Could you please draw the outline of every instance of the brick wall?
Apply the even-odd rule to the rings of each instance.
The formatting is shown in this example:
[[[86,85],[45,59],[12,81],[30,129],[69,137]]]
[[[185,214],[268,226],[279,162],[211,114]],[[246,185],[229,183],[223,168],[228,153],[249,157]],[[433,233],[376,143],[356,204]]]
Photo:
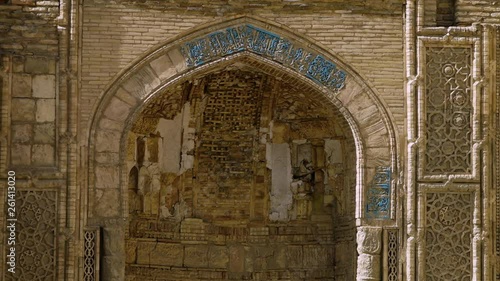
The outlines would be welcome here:
[[[60,11],[60,1],[12,0],[0,2],[0,82],[1,111],[0,170],[13,170],[16,174],[18,192],[17,205],[25,204],[25,208],[36,208],[38,203],[42,205],[57,197],[60,192],[53,192],[58,187],[62,187],[61,174],[53,176],[57,166],[57,120],[58,115],[57,104],[60,98],[59,76],[60,58],[60,36],[57,25],[63,23],[59,21]],[[22,208],[18,207],[19,214],[16,230],[17,235],[25,240],[17,245],[17,257],[31,253],[41,257],[39,267],[44,269],[36,274],[46,279],[55,278],[58,274],[56,260],[65,261],[64,250],[58,253],[55,239],[55,224],[62,221],[55,210],[59,208],[51,202],[43,221],[29,212],[21,213]],[[30,278],[31,265],[17,263],[15,276],[5,271],[0,279],[5,280],[21,280]],[[21,243],[30,243],[30,238],[42,237],[54,237],[54,238],[36,242],[41,244],[38,248],[23,248]],[[34,183],[29,180],[33,174],[44,174],[53,174]],[[33,219],[46,226],[27,227]],[[20,190],[27,187],[38,189],[30,193]],[[0,195],[0,205],[6,202],[3,191]],[[29,196],[37,198],[36,202],[31,202]],[[1,212],[0,219],[4,219],[5,212]],[[2,243],[0,250],[4,254],[3,248],[6,244]],[[0,240],[4,241],[2,232]],[[59,214],[65,214],[63,209]],[[5,269],[4,263],[0,268]],[[2,226],[4,221],[0,220]]]
[[[0,53],[33,56],[47,56],[54,57],[58,51],[58,37],[56,25],[56,19],[59,15],[59,1],[40,1],[30,0],[28,1],[15,1],[11,4],[0,4]]]
[[[101,95],[105,87],[116,74],[151,47],[199,25],[221,20],[244,11],[249,14],[261,17],[283,25],[322,44],[343,59],[371,83],[388,105],[399,126],[403,126],[404,105],[403,88],[403,22],[401,1],[384,1],[378,4],[363,4],[364,1],[353,1],[348,4],[344,1],[313,1],[293,2],[271,1],[249,2],[248,6],[224,5],[216,1],[206,5],[196,4],[196,1],[181,1],[165,6],[135,4],[126,0],[117,5],[107,5],[101,2],[86,1],[83,14],[83,41],[81,114],[82,128],[88,128],[88,119],[97,97]]]
[[[500,24],[500,2],[496,1],[484,0],[456,0],[456,21],[457,25],[469,25],[475,22],[479,22],[496,24]]]
[[[6,68],[4,90],[5,88],[4,102],[12,108],[4,108],[10,113],[11,127],[10,138],[11,166],[51,166],[55,164],[55,157],[56,66],[59,49],[58,31],[56,26],[59,13],[59,1],[13,1],[12,4],[0,5],[0,55],[5,58]]]
[[[116,4],[110,5],[103,1],[85,1],[83,9],[81,82],[80,111],[80,127],[86,129],[96,101],[113,78],[121,71],[156,44],[163,42],[200,25],[221,21],[234,15],[248,14],[281,24],[292,31],[312,39],[342,59],[363,77],[380,96],[402,131],[404,124],[404,94],[403,11],[402,1],[335,1],[310,1],[294,2],[274,1],[248,2],[248,5],[225,4],[215,1],[197,5],[195,1],[175,1],[165,5],[148,3],[140,4],[129,1],[120,1]],[[355,251],[354,232],[351,220],[338,221],[340,227],[335,230],[336,276],[348,280],[353,278],[353,266],[355,262]],[[348,190],[344,196],[352,201],[345,205],[354,206],[354,190]],[[354,178],[346,177],[347,185],[354,187]],[[204,255],[212,250],[208,249],[200,249]],[[223,248],[223,252],[229,252],[233,249]],[[142,276],[141,272],[134,272],[138,276]],[[186,249],[176,249],[185,253]],[[255,254],[247,253],[251,257]]]

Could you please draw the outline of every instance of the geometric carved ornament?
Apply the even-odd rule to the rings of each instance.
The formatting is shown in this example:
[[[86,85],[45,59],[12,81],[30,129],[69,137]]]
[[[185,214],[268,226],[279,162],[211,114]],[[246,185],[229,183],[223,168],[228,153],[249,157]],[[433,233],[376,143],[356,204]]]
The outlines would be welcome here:
[[[471,98],[471,48],[459,47],[426,47],[426,54],[425,96],[426,128],[425,174],[460,174],[471,173],[471,142],[472,132],[471,117],[472,111]]]
[[[57,206],[57,192],[44,190],[18,190],[16,208],[18,212],[16,231],[16,253],[18,260],[16,267],[16,274],[6,274],[6,280],[20,280],[41,281],[56,280],[56,252]]]
[[[387,232],[387,281],[398,281],[399,274],[398,270],[399,260],[398,255],[399,257],[398,248],[399,250],[398,235],[398,229],[388,229]]]
[[[99,281],[99,258],[100,230],[97,226],[96,228],[89,228],[85,229],[84,234],[84,254],[83,267],[84,281]]]
[[[471,252],[472,220],[472,195],[469,193],[453,193],[435,192],[426,194],[426,229],[425,233],[426,255],[426,265],[425,272],[427,281],[469,280],[471,280],[472,273]]]

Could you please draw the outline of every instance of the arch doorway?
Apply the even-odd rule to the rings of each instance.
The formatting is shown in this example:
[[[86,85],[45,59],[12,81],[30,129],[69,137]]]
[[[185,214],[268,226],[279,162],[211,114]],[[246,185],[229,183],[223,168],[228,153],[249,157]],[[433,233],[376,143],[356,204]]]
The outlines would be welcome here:
[[[237,18],[200,28],[161,44],[139,58],[115,78],[98,101],[89,134],[89,187],[86,194],[88,209],[83,215],[88,225],[102,229],[104,243],[102,273],[106,280],[174,280],[223,279],[330,280],[379,280],[381,273],[382,227],[395,226],[396,199],[392,174],[397,174],[395,131],[389,115],[375,93],[356,72],[320,46],[281,27],[248,17]]]

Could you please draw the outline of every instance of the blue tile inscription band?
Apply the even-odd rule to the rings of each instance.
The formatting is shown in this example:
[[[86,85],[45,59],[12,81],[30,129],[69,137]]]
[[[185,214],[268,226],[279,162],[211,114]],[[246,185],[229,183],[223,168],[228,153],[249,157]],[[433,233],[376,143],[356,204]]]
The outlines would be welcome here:
[[[377,167],[375,177],[374,175],[373,181],[367,192],[366,216],[367,218],[384,219],[389,219],[391,210],[391,167]]]
[[[300,46],[281,36],[251,25],[246,24],[217,31],[183,44],[181,47],[181,51],[186,60],[186,63],[189,68],[199,66],[219,58],[243,51],[249,51],[266,57],[280,63],[301,73],[319,84],[327,87],[333,90],[340,90],[345,84],[346,73],[342,70],[338,69],[335,63],[320,55],[310,51],[305,48]]]

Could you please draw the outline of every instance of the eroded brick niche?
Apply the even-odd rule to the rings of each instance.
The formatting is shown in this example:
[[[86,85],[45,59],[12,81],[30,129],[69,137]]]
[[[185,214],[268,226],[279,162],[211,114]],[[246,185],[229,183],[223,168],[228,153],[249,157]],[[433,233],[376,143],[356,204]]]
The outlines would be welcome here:
[[[347,124],[338,111],[310,88],[291,79],[279,79],[251,67],[233,65],[173,86],[149,102],[138,117],[129,135],[127,161],[129,176],[128,186],[129,228],[126,240],[126,280],[335,280],[354,280],[356,259],[354,217],[355,154],[354,143]]]

